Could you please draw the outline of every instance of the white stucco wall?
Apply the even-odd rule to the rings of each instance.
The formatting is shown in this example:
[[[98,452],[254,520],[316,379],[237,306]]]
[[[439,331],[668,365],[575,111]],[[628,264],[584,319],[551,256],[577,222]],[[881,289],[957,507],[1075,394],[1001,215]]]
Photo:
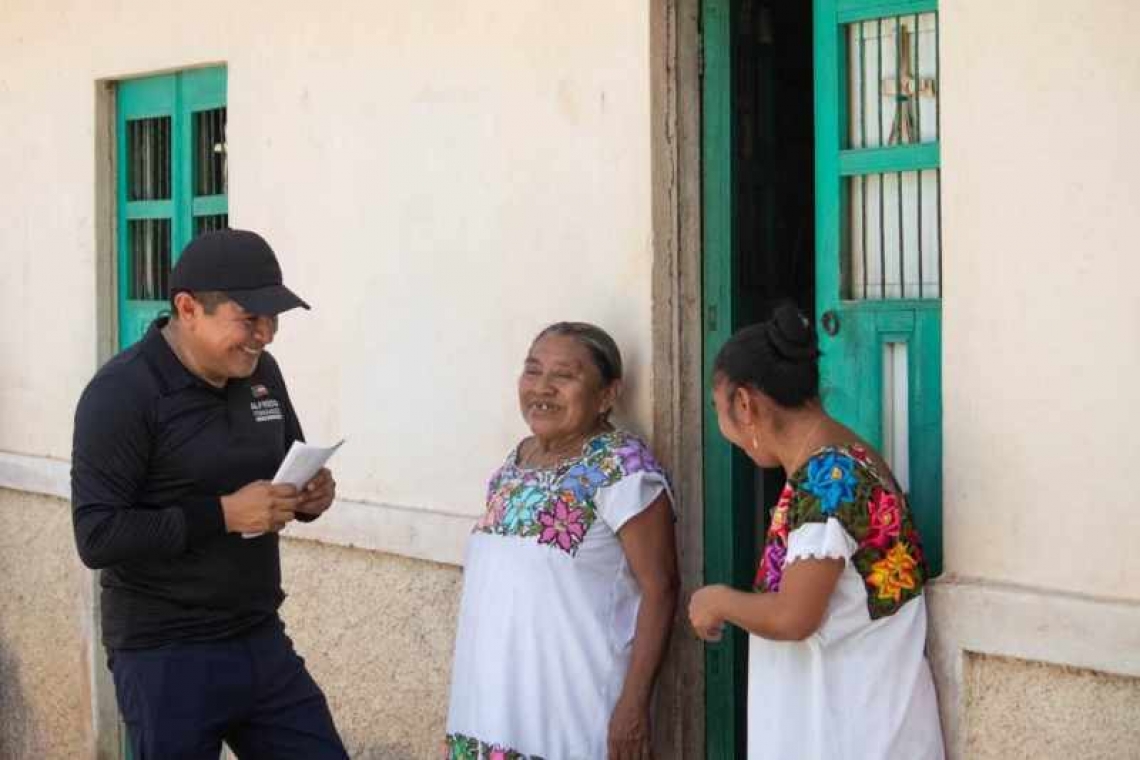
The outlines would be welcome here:
[[[1136,137],[1140,132],[1140,54],[1132,36],[1140,21],[1140,5],[1130,0],[1103,0],[1090,4],[1045,0],[943,0],[942,5],[943,118],[945,516],[946,568],[959,575],[1111,598],[1140,599],[1140,513],[1133,475],[1140,451],[1133,398],[1140,369],[1140,294],[1140,264],[1135,231],[1140,199]]]
[[[230,224],[262,231],[278,251],[288,282],[316,308],[287,314],[275,347],[311,440],[349,439],[335,463],[342,497],[351,500],[470,515],[478,511],[486,476],[524,430],[515,407],[514,382],[530,337],[544,324],[559,319],[593,320],[611,330],[627,355],[631,375],[625,415],[644,433],[649,423],[651,216],[649,4],[586,0],[572,4],[519,0],[482,4],[445,2],[195,2],[176,15],[164,2],[0,2],[0,194],[0,451],[67,459],[74,401],[97,365],[96,283],[96,82],[216,62],[229,66]]]

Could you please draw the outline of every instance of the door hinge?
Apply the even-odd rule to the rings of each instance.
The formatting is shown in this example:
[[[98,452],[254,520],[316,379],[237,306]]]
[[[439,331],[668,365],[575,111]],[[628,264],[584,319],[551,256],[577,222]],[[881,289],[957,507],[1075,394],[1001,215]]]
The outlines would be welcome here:
[[[697,59],[698,75],[699,79],[703,79],[705,74],[705,58],[703,40],[703,35],[698,37]]]

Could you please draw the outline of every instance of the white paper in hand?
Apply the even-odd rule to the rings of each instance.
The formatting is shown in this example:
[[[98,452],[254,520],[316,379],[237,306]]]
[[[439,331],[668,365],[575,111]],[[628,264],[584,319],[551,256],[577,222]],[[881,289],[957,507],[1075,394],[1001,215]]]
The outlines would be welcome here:
[[[275,485],[290,484],[300,489],[315,476],[344,442],[344,439],[330,447],[319,447],[299,441],[293,442],[272,481]],[[263,533],[243,533],[243,538],[253,538],[264,534]]]

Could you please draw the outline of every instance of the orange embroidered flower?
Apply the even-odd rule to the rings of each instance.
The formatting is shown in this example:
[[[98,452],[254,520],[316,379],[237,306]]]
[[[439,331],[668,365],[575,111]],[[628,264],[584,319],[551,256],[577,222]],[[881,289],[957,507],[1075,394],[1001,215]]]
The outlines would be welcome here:
[[[873,565],[866,579],[867,584],[875,588],[877,598],[881,600],[891,600],[896,603],[900,603],[903,591],[915,590],[917,584],[914,571],[918,568],[918,563],[911,555],[906,544],[901,541],[894,545],[884,557]]]

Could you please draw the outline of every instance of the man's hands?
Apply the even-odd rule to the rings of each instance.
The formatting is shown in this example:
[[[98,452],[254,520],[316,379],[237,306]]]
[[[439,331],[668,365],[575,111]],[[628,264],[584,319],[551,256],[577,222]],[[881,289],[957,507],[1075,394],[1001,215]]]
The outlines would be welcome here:
[[[249,533],[278,532],[293,518],[301,501],[296,488],[292,485],[273,485],[269,481],[259,480],[248,484],[237,491],[221,498],[226,528],[228,533]]]
[[[325,512],[331,505],[335,498],[336,484],[329,469],[323,467],[314,478],[305,485],[300,493],[300,500],[297,505],[296,512],[316,517]]]
[[[315,517],[326,511],[335,499],[336,484],[329,470],[324,468],[299,491],[293,485],[274,485],[268,481],[261,480],[252,482],[235,492],[221,498],[227,532],[257,534],[265,532],[278,532],[294,519],[298,513]]]

